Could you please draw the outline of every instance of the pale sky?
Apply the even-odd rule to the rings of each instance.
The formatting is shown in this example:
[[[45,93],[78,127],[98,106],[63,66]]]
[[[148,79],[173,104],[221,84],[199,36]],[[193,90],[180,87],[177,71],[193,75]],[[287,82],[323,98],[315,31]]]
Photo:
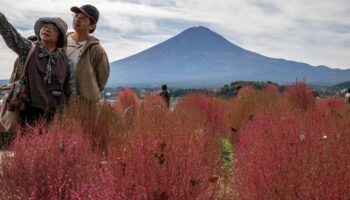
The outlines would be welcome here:
[[[100,12],[100,18],[94,35],[99,38],[107,53],[110,62],[132,55],[164,41],[190,27],[197,26],[205,26],[221,35],[233,43],[248,50],[270,57],[303,62],[313,65],[325,65],[332,68],[350,69],[350,0],[214,0],[88,0],[84,1],[76,0],[67,1],[59,0],[0,0],[0,10],[25,38],[33,33],[33,26],[38,17],[54,17],[58,16],[65,19],[71,30],[72,17],[70,9],[73,6],[80,6],[86,4],[91,4],[97,7]],[[17,55],[7,47],[2,38],[0,38],[0,79],[8,79],[12,70],[13,63]]]

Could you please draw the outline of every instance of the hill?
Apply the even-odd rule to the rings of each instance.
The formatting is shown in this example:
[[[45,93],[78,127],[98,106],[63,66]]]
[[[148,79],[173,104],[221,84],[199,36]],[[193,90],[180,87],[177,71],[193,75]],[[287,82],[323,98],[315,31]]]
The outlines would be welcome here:
[[[350,88],[350,81],[345,81],[347,82],[342,82],[337,84],[333,86],[334,88],[345,89]]]

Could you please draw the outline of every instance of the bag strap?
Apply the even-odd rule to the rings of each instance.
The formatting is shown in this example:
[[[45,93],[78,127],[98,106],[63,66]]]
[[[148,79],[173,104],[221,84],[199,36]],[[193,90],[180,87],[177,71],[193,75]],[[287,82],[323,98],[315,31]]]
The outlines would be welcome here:
[[[29,60],[30,56],[33,54],[35,47],[36,46],[32,43],[30,44],[32,44],[29,52],[26,58],[26,59],[22,73],[19,80],[21,84],[24,84],[25,80],[25,76],[26,70]]]

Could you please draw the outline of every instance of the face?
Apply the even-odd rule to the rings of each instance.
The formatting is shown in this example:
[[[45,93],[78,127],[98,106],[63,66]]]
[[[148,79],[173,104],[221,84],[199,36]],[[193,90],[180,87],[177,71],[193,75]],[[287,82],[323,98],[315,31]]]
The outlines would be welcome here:
[[[89,18],[83,13],[74,13],[73,16],[73,29],[78,32],[89,32],[89,31],[94,29],[96,25],[97,24],[91,24],[91,22]]]
[[[41,40],[44,44],[47,43],[52,43],[57,45],[59,35],[59,31],[57,27],[53,24],[47,23],[41,27],[39,35]]]

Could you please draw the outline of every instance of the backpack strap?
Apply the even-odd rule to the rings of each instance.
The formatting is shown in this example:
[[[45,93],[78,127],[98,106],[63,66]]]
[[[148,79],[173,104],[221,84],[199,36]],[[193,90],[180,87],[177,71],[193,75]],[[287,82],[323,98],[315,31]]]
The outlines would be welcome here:
[[[25,76],[26,70],[30,57],[33,53],[35,49],[35,45],[32,43],[30,44],[32,44],[29,52],[26,58],[25,64],[24,65],[22,73],[20,76],[19,82],[22,84],[24,84],[25,80]]]

